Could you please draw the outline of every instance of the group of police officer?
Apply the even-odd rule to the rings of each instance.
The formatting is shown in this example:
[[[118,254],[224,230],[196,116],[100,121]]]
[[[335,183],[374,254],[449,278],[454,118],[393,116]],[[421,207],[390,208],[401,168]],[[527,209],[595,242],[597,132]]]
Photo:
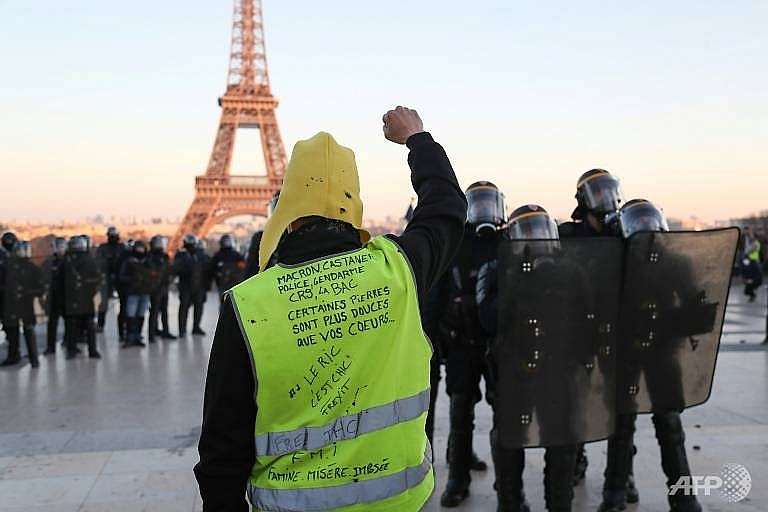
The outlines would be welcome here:
[[[101,358],[96,346],[96,333],[104,331],[110,299],[116,294],[119,301],[117,320],[118,336],[123,347],[144,346],[142,333],[147,310],[149,314],[147,334],[150,344],[159,338],[174,339],[168,320],[168,297],[172,279],[178,278],[179,302],[178,319],[179,335],[184,336],[187,330],[189,309],[193,308],[192,335],[205,335],[200,325],[206,294],[213,281],[221,293],[246,277],[246,260],[236,249],[234,238],[228,234],[221,236],[219,250],[211,257],[206,255],[202,242],[190,233],[183,238],[183,246],[171,260],[167,250],[167,239],[160,235],[153,236],[148,244],[142,240],[121,241],[118,229],[111,225],[106,232],[107,240],[92,252],[90,238],[86,235],[73,236],[69,240],[57,236],[52,243],[52,254],[39,266],[33,262],[30,242],[19,240],[11,230],[3,233],[0,251],[0,316],[8,343],[7,357],[0,365],[9,366],[21,362],[20,343],[22,330],[26,343],[30,365],[35,368],[39,366],[37,342],[35,334],[36,316],[33,302],[37,297],[48,319],[45,355],[55,354],[59,319],[64,321],[64,344],[67,360],[75,357],[82,351],[77,347],[81,342],[87,345],[89,358]],[[97,312],[94,305],[97,293],[101,298]]]
[[[572,220],[558,226],[543,207],[532,204],[517,207],[507,219],[503,195],[490,181],[475,182],[466,189],[468,212],[463,242],[450,268],[422,306],[423,326],[436,348],[432,363],[432,397],[426,432],[432,440],[434,404],[441,363],[445,364],[450,426],[447,456],[450,474],[440,501],[443,507],[457,507],[469,494],[471,471],[486,468],[473,452],[474,405],[482,399],[480,380],[485,379],[486,399],[495,411],[490,436],[499,512],[530,510],[523,491],[524,447],[545,447],[544,483],[546,508],[551,511],[570,511],[574,485],[584,478],[587,464],[583,443],[609,438],[601,512],[619,511],[639,499],[632,472],[634,422],[638,412],[651,412],[668,486],[673,486],[681,476],[689,476],[680,411],[707,400],[712,376],[728,282],[738,232],[735,228],[713,234],[707,256],[722,255],[702,277],[683,254],[698,233],[678,233],[683,239],[664,237],[671,234],[661,209],[641,198],[625,202],[618,179],[603,169],[592,169],[579,177]],[[694,495],[677,493],[667,497],[673,512],[694,512],[702,510]],[[699,383],[686,382],[683,373],[699,370]]]

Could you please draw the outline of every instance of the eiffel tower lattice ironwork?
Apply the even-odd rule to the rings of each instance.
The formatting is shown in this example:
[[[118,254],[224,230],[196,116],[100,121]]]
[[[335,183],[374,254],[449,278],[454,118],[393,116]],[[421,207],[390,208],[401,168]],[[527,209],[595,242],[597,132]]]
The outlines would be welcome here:
[[[169,250],[174,253],[179,247],[183,235],[189,232],[203,238],[213,226],[231,217],[245,214],[266,216],[267,202],[281,186],[286,163],[286,157],[275,113],[278,102],[272,95],[268,77],[261,0],[235,0],[231,50],[226,91],[218,101],[222,111],[218,129],[211,156],[205,174],[196,177],[194,199],[169,245]],[[259,128],[267,175],[230,175],[231,162],[238,128]]]

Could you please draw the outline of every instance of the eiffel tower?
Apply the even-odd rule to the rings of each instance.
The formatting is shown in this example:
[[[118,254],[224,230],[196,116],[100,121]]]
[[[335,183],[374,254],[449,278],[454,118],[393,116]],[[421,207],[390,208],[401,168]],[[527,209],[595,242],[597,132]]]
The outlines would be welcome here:
[[[195,178],[195,197],[168,248],[171,253],[179,248],[182,237],[189,232],[203,238],[212,227],[228,218],[239,215],[266,215],[267,202],[281,186],[286,163],[286,156],[279,130],[275,113],[278,102],[271,92],[267,68],[261,0],[235,0],[231,50],[226,91],[217,101],[222,110],[218,129],[211,156],[205,174]],[[247,175],[229,175],[237,128],[259,128],[267,176]]]

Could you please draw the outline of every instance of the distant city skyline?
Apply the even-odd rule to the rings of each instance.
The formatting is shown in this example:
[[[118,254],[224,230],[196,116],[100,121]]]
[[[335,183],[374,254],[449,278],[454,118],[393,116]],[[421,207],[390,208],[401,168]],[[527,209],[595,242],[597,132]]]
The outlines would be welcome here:
[[[603,167],[617,174],[628,198],[644,197],[658,203],[671,218],[687,219],[694,214],[707,223],[757,214],[768,206],[768,152],[764,150],[768,110],[768,35],[764,28],[768,3],[752,1],[734,3],[653,1],[640,4],[570,3],[523,4],[486,0],[471,3],[431,0],[415,3],[402,0],[369,4],[337,0],[325,2],[263,0],[266,43],[272,91],[281,102],[276,113],[288,154],[296,141],[325,129],[356,152],[367,220],[402,215],[412,195],[405,159],[407,151],[382,139],[380,114],[399,103],[418,109],[435,138],[447,148],[462,188],[479,179],[492,180],[504,191],[509,207],[538,202],[561,220],[569,217],[577,177],[590,168]],[[205,172],[220,112],[215,99],[224,92],[231,34],[232,2],[190,1],[107,3],[90,0],[25,2],[12,0],[3,4],[5,14],[0,21],[0,45],[4,47],[2,108],[4,120],[0,125],[0,176],[6,193],[0,203],[0,223],[11,219],[54,222],[100,214],[121,217],[155,215],[170,219],[183,216],[194,194],[194,177]],[[260,174],[264,170],[257,131],[239,132],[233,174]]]

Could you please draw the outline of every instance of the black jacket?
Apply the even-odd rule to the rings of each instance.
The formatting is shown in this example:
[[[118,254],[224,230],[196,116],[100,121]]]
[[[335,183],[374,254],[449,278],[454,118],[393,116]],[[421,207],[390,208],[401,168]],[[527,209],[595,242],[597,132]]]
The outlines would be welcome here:
[[[202,430],[199,446],[200,461],[194,468],[206,512],[247,512],[249,508],[244,497],[248,478],[254,462],[255,384],[246,343],[238,325],[232,304],[227,297],[222,307],[211,351],[206,382]],[[418,196],[418,205],[413,218],[401,236],[387,235],[402,248],[413,268],[420,301],[448,265],[462,237],[462,228],[466,215],[466,200],[458,184],[450,163],[442,147],[426,132],[410,137],[407,142],[412,185]],[[361,245],[356,232],[325,229],[323,223],[298,230],[285,237],[280,246],[278,260],[286,264],[295,264],[341,252],[358,249]]]

